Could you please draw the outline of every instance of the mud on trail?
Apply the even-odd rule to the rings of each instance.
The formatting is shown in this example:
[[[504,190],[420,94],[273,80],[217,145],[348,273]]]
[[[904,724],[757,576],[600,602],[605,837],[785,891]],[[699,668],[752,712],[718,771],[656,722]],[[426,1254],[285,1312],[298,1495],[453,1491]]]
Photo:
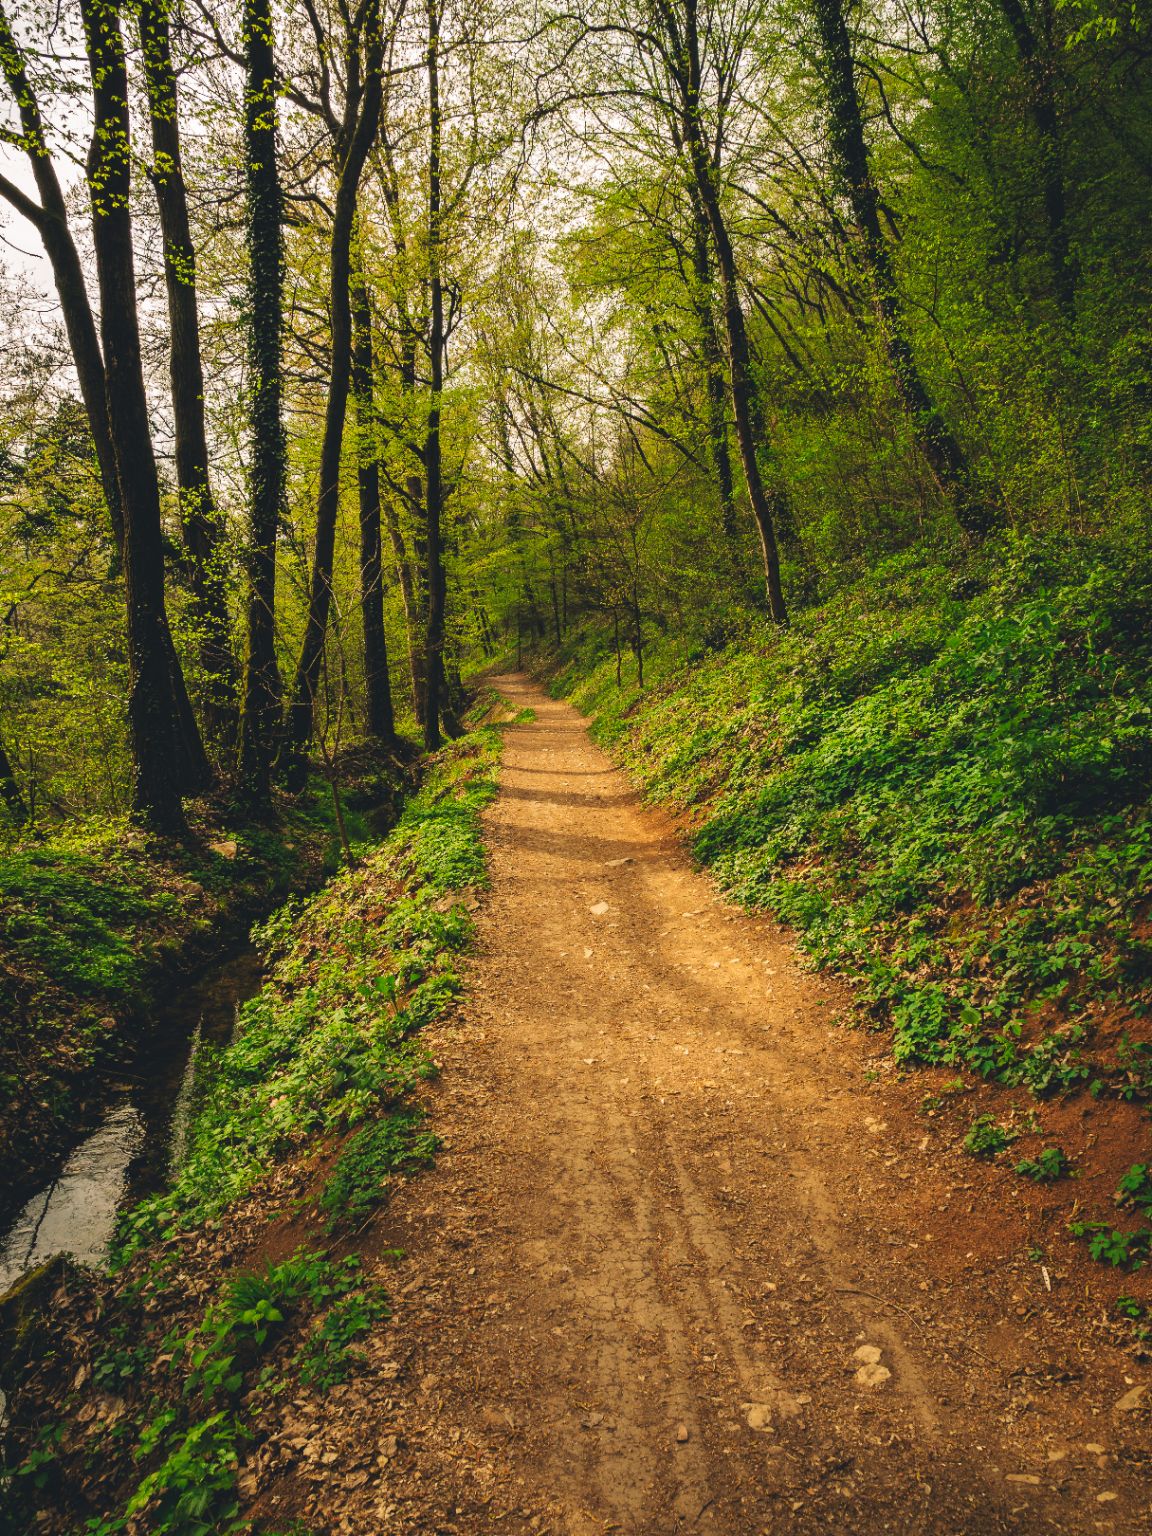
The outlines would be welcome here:
[[[691,865],[668,820],[641,805],[571,710],[517,675],[498,682],[515,707],[532,705],[537,719],[508,729],[500,796],[487,815],[492,887],[479,916],[480,942],[463,1011],[434,1035],[443,1075],[435,1115],[447,1145],[434,1172],[402,1188],[361,1244],[369,1254],[400,1245],[409,1255],[395,1275],[396,1316],[372,1342],[366,1374],[322,1399],[298,1398],[284,1435],[300,1458],[267,1480],[253,1511],[278,1529],[290,1514],[317,1529],[353,1532],[551,1532],[553,1536],[882,1532],[1145,1532],[1152,1528],[1148,1402],[1118,1412],[1139,1367],[1091,1328],[1100,1309],[1058,1262],[1030,1263],[971,1160],[945,1150],[913,1108],[917,1094],[870,1067],[868,1038],[833,1026],[837,992],[802,969],[780,931],[729,906]]]

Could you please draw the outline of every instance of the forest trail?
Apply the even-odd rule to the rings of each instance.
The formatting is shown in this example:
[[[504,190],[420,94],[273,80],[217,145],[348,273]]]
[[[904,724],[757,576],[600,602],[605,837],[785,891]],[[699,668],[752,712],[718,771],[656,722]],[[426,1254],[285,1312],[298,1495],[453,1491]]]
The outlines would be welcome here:
[[[291,1497],[277,1502],[351,1532],[549,1532],[552,1536],[793,1533],[1147,1531],[1149,1490],[1139,1427],[1113,1405],[1128,1390],[1116,1357],[1084,1338],[1084,1310],[1048,1295],[1040,1266],[1008,1250],[969,1161],[945,1156],[886,1078],[867,1036],[835,1028],[836,989],[801,969],[779,930],[728,905],[689,861],[669,820],[641,805],[574,712],[516,674],[496,681],[514,707],[533,706],[537,719],[508,728],[499,798],[487,815],[492,887],[479,915],[480,941],[461,1015],[433,1035],[444,1070],[435,1120],[447,1143],[434,1172],[403,1187],[362,1244],[368,1254],[396,1244],[409,1254],[394,1277],[396,1316],[374,1341],[364,1380],[335,1390]]]

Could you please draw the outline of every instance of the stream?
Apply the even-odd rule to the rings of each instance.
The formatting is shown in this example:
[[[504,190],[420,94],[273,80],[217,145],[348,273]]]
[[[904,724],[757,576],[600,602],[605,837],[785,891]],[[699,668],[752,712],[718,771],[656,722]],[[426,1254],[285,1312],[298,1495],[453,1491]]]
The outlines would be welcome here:
[[[183,1157],[196,1077],[197,1060],[204,1045],[226,1045],[233,1032],[238,1005],[259,991],[262,979],[259,958],[250,947],[213,967],[155,1011],[143,1030],[141,1043],[128,1067],[110,1084],[101,1121],[77,1140],[43,1185],[16,1214],[0,1224],[0,1296],[34,1268],[58,1254],[69,1254],[87,1265],[99,1267],[106,1261],[117,1215],[125,1205],[166,1186]]]

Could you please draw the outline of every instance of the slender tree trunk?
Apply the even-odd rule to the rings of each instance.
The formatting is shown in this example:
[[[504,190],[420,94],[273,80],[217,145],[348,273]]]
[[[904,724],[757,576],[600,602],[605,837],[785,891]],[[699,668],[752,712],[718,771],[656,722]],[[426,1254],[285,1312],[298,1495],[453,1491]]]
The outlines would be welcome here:
[[[254,809],[267,809],[271,794],[271,766],[275,755],[281,700],[281,682],[275,646],[276,545],[286,486],[286,443],[282,417],[283,251],[282,202],[277,154],[277,90],[271,0],[245,0],[243,23],[246,70],[245,109],[245,145],[249,279],[250,448],[247,652],[240,731],[239,771],[242,795]]]
[[[781,583],[776,527],[783,501],[783,491],[766,483],[759,458],[770,454],[768,439],[758,443],[755,425],[759,412],[747,330],[740,299],[737,265],[721,204],[713,163],[703,133],[700,102],[701,76],[696,0],[686,0],[684,19],[684,72],[678,83],[682,95],[683,113],[682,130],[694,187],[707,220],[720,274],[729,359],[729,378],[734,421],[743,472],[760,540],[770,613],[776,624],[787,624],[787,611]]]
[[[701,352],[705,368],[708,409],[708,437],[720,503],[721,528],[735,570],[739,573],[741,563],[735,507],[733,475],[729,442],[722,349],[715,321],[713,306],[714,277],[707,220],[697,195],[691,197],[692,211],[692,247],[694,288],[692,298],[700,334]]]
[[[336,149],[338,177],[330,245],[329,278],[331,361],[321,452],[315,541],[306,624],[286,722],[286,766],[291,776],[299,778],[299,761],[312,735],[316,692],[330,612],[341,456],[351,377],[351,318],[350,285],[351,247],[360,177],[379,124],[382,99],[382,53],[378,6],[371,5],[363,24],[367,44],[362,83],[356,88],[357,63],[346,71],[349,95]],[[350,41],[349,58],[359,60],[360,39],[355,37]]]
[[[559,595],[554,555],[550,546],[548,551],[549,565],[549,582],[554,635],[557,646],[561,645],[562,635]]]
[[[175,432],[175,460],[183,529],[205,684],[204,709],[213,734],[226,742],[235,731],[237,670],[232,639],[223,530],[210,487],[203,373],[197,305],[195,258],[182,165],[177,84],[172,63],[168,19],[169,0],[139,0],[140,27],[154,152],[152,179],[157,197],[164,248],[164,270],[171,337],[170,372]]]
[[[401,591],[414,712],[417,723],[423,729],[424,699],[422,618],[427,607],[423,580],[424,538],[417,531],[411,556],[407,551],[396,504],[388,500],[384,509]],[[403,223],[395,167],[386,131],[379,135],[381,155],[375,170],[389,215],[395,251],[401,270],[409,269],[408,246]],[[400,385],[406,404],[411,405],[415,398],[417,333],[402,284],[396,294]],[[422,476],[414,472],[406,477],[406,493],[413,512],[413,526],[419,531],[425,520]]]
[[[388,743],[396,738],[384,622],[384,594],[382,574],[380,479],[374,398],[375,364],[371,303],[366,283],[358,264],[353,277],[352,309],[354,334],[352,384],[357,416],[357,448],[360,531],[361,610],[363,631],[367,727],[370,734]]]
[[[640,594],[639,555],[636,542],[635,528],[632,530],[632,542],[631,603],[633,626],[633,648],[637,666],[637,685],[641,690],[644,686],[644,662],[642,612]]]
[[[1065,317],[1070,320],[1075,316],[1076,265],[1070,250],[1067,226],[1067,207],[1063,145],[1055,94],[1055,61],[1051,47],[1041,45],[1021,0],[1000,0],[1002,10],[1013,35],[1024,70],[1028,88],[1028,106],[1041,144],[1043,197],[1048,233],[1049,254],[1057,300]]]
[[[123,516],[106,397],[104,362],[78,250],[72,237],[65,200],[46,141],[38,105],[2,4],[0,4],[0,67],[19,110],[24,147],[40,200],[39,204],[0,175],[0,194],[34,225],[39,234],[50,263],[96,455],[100,477],[118,555],[122,552],[124,536]]]
[[[428,412],[424,454],[426,485],[427,575],[428,597],[425,661],[425,699],[424,740],[427,751],[436,751],[441,745],[440,720],[446,597],[441,528],[443,494],[441,452],[441,403],[443,382],[444,316],[441,264],[441,112],[439,94],[439,0],[427,0],[428,41],[427,60],[429,115],[428,195],[428,270],[430,303],[429,348],[431,394]]]
[[[967,456],[931,398],[919,370],[907,334],[902,302],[897,286],[891,250],[881,227],[878,192],[871,171],[849,35],[842,0],[814,0],[814,10],[822,46],[829,107],[830,142],[845,188],[860,239],[860,257],[869,278],[882,341],[900,395],[920,447],[942,490],[952,499],[960,525],[972,536],[984,536],[995,521],[993,513],[976,485]]]
[[[400,589],[406,636],[409,668],[413,697],[413,709],[418,724],[422,725],[422,698],[423,688],[419,631],[419,613],[412,562],[407,549],[396,506],[392,501],[386,499],[383,504],[384,518],[393,552]],[[422,487],[417,477],[410,477],[408,494],[413,495],[411,479],[416,478],[415,498],[417,507],[422,509]]]
[[[6,807],[10,819],[16,827],[23,827],[28,819],[28,809],[10,760],[2,735],[0,735],[0,799]]]
[[[165,606],[163,544],[158,479],[150,432],[139,337],[130,204],[131,176],[127,69],[117,13],[103,0],[80,0],[93,93],[94,133],[87,169],[101,305],[101,325],[109,422],[114,446],[125,530],[124,555],[131,688],[128,708],[135,765],[133,811],[138,818],[161,829],[177,831],[184,826],[181,796],[207,786],[211,775],[170,634]]]
[[[767,440],[759,441],[755,425],[759,412],[756,400],[757,385],[752,370],[751,353],[739,290],[739,282],[734,253],[702,142],[693,158],[699,161],[696,172],[717,255],[720,272],[729,358],[729,382],[737,440],[745,482],[759,536],[770,612],[776,623],[787,624],[787,612],[781,581],[776,528],[783,509],[783,492],[765,482],[759,455],[769,455]]]

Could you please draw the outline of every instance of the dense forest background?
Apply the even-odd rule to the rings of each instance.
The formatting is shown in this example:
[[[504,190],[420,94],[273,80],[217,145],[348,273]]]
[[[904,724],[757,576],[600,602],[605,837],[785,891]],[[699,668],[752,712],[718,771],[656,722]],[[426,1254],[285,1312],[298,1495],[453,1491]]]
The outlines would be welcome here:
[[[4,1529],[205,1531],[259,1529],[442,1529],[546,1525],[573,1454],[626,1514],[571,1526],[639,1529],[644,1467],[677,1501],[660,1528],[727,1517],[700,1469],[752,1435],[730,1529],[886,1529],[932,1494],[947,1529],[1008,1530],[1042,1482],[1097,1527],[1147,1529],[1142,1367],[1152,1355],[1152,806],[1152,13],[1142,0],[0,0],[0,1270]],[[401,1181],[459,1143],[470,1158],[426,1197],[425,1224],[372,1228]],[[523,679],[485,688],[514,665],[576,701],[596,740],[677,826],[644,823],[577,719]],[[833,1044],[832,999],[782,957],[793,944],[838,975],[835,1021],[888,1032],[883,1053]],[[495,1424],[517,1438],[562,1432],[537,1510]],[[421,1045],[424,1027],[454,1018],[479,932],[477,1004],[460,1035]],[[100,1238],[52,1237],[52,1207],[90,1212],[106,1191]],[[522,1404],[487,1391],[503,1326]],[[894,1377],[906,1406],[869,1419],[860,1396]],[[714,891],[789,925],[738,930]],[[394,1327],[381,1278],[414,1245]],[[358,1460],[343,1463],[312,1428],[345,1423]],[[714,1437],[679,1405],[701,1395],[725,1408]],[[304,1448],[300,1489],[274,1513],[295,1448]],[[448,1435],[445,1481],[425,1480],[435,1434]],[[630,1414],[660,1449],[627,1452]],[[681,870],[680,833],[715,884]],[[588,1253],[595,1286],[560,1288]],[[935,1391],[960,1434],[936,1437]]]
[[[689,0],[561,7],[378,0],[247,4],[6,1],[0,20],[6,258],[0,464],[0,835],[125,815],[178,829],[184,800],[213,787],[259,813],[276,781],[299,783],[305,757],[418,727],[431,748],[455,725],[459,675],[493,656],[592,630],[639,682],[651,646],[712,647],[788,624],[900,554],[952,572],[953,596],[1022,560],[1050,585],[1106,563],[1130,589],[1149,526],[1152,58],[1142,7],[1026,0],[878,6]]]

